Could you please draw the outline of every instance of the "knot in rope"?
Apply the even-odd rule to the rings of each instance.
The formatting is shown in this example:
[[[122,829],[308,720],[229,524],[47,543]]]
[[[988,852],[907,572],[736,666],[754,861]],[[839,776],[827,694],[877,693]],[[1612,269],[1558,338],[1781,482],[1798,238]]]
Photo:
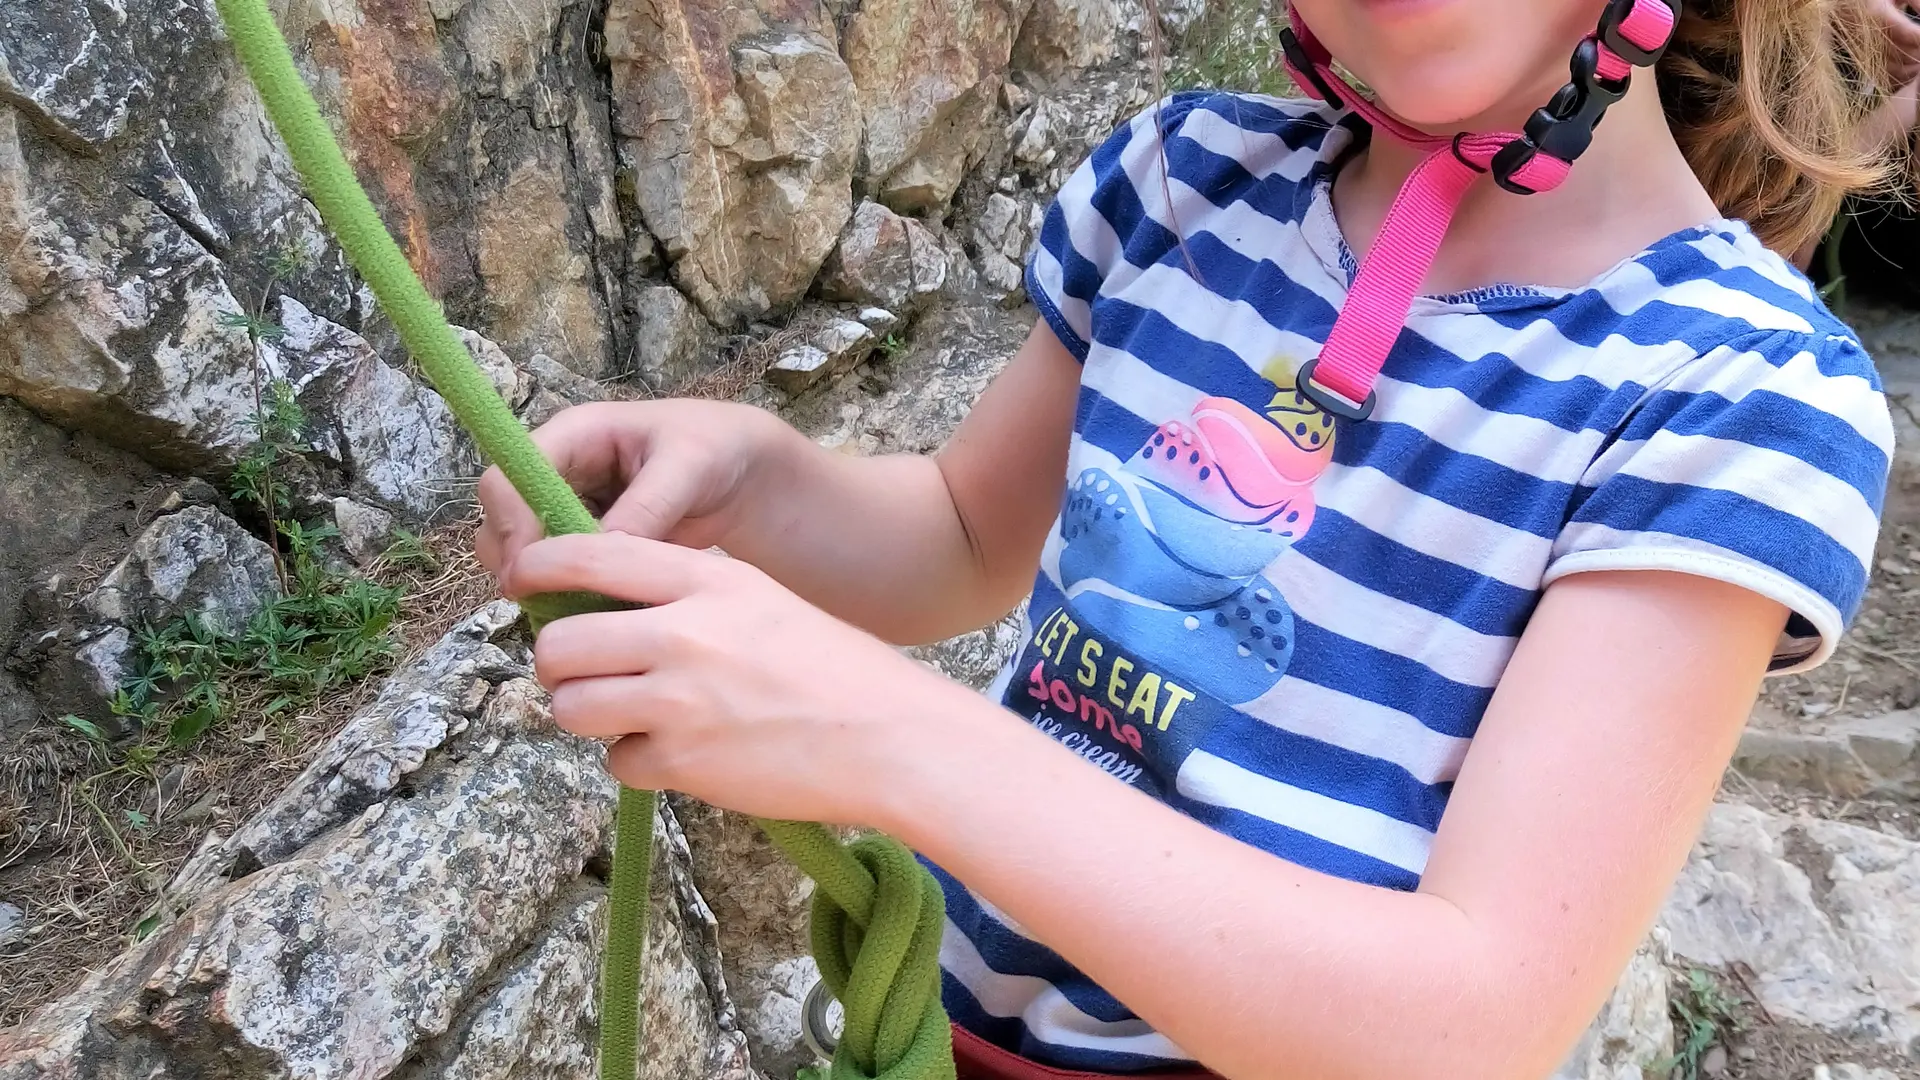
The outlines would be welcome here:
[[[903,845],[885,836],[869,836],[843,846],[825,827],[803,823],[762,821],[760,825],[789,858],[817,882],[811,913],[811,946],[825,983],[842,1005],[845,1018],[827,1080],[953,1080],[951,1028],[940,1001],[938,954],[945,920],[944,897],[936,881]]]

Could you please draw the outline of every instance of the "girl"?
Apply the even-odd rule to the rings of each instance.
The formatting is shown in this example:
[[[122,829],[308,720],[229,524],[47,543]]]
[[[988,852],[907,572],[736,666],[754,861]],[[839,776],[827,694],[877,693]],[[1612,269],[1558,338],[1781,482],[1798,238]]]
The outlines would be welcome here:
[[[1028,282],[1042,321],[939,456],[855,459],[823,451],[760,410],[699,401],[598,405],[568,411],[538,433],[543,449],[603,512],[608,533],[548,540],[498,476],[487,477],[481,553],[511,596],[586,589],[656,606],[553,623],[535,653],[561,725],[614,743],[608,764],[628,785],[674,789],[750,814],[877,826],[923,852],[948,894],[944,988],[965,1076],[1044,1076],[1205,1069],[1226,1077],[1527,1078],[1551,1073],[1605,998],[1684,861],[1765,672],[1802,671],[1828,658],[1862,595],[1889,463],[1892,425],[1870,359],[1773,248],[1795,251],[1876,168],[1841,135],[1867,111],[1848,81],[1873,62],[1864,20],[1803,0],[1716,0],[1678,22],[1662,0],[1299,0],[1290,56],[1324,101],[1176,94],[1113,135],[1070,180],[1049,213]],[[984,700],[888,646],[938,640],[991,622],[1031,592],[1024,645]],[[1329,53],[1371,87],[1377,107],[1336,81]]]

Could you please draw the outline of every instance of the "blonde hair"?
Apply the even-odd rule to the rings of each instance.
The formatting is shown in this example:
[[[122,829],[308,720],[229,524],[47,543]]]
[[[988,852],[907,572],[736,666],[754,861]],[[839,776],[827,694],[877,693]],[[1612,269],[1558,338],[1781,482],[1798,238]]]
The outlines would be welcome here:
[[[1884,97],[1885,34],[1858,0],[1689,0],[1675,40],[1657,69],[1669,125],[1693,170],[1724,215],[1745,220],[1765,244],[1789,256],[1820,239],[1848,194],[1887,189],[1902,172],[1896,154],[1861,141],[1865,118]]]

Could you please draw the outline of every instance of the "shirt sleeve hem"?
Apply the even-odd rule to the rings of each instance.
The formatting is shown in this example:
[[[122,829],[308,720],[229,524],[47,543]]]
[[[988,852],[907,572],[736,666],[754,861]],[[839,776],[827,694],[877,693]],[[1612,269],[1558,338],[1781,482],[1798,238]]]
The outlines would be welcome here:
[[[1073,328],[1052,297],[1040,284],[1033,260],[1029,260],[1024,272],[1027,292],[1032,303],[1061,342],[1078,361],[1085,364],[1090,351],[1090,344]]]
[[[1831,657],[1844,630],[1844,622],[1837,608],[1817,592],[1781,573],[1743,561],[1700,552],[1655,548],[1613,548],[1572,553],[1555,561],[1543,576],[1542,589],[1561,579],[1579,573],[1610,571],[1672,571],[1722,581],[1776,600],[1811,623],[1820,637],[1811,651],[1777,651],[1768,675],[1796,674],[1817,668]]]

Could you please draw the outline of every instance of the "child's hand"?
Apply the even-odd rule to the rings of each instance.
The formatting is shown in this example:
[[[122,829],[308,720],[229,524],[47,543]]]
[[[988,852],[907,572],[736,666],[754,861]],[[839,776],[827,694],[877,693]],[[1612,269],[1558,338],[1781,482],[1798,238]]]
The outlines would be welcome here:
[[[606,529],[698,547],[717,545],[739,521],[742,491],[748,487],[764,451],[790,430],[769,414],[749,406],[701,401],[592,404],[564,411],[533,434],[537,445],[588,503]],[[543,537],[543,528],[496,467],[483,476],[478,490],[485,518],[475,543],[479,559],[498,577],[522,549]]]
[[[505,585],[509,597],[580,589],[656,606],[642,610],[578,615],[547,625],[535,649],[538,680],[553,691],[554,718],[565,729],[590,738],[621,740],[609,750],[609,769],[629,787],[678,790],[730,809],[766,817],[886,826],[888,800],[902,798],[898,763],[921,758],[932,724],[922,717],[987,707],[988,703],[882,643],[809,605],[750,565],[699,551],[616,533],[555,538],[529,546],[510,564]]]

